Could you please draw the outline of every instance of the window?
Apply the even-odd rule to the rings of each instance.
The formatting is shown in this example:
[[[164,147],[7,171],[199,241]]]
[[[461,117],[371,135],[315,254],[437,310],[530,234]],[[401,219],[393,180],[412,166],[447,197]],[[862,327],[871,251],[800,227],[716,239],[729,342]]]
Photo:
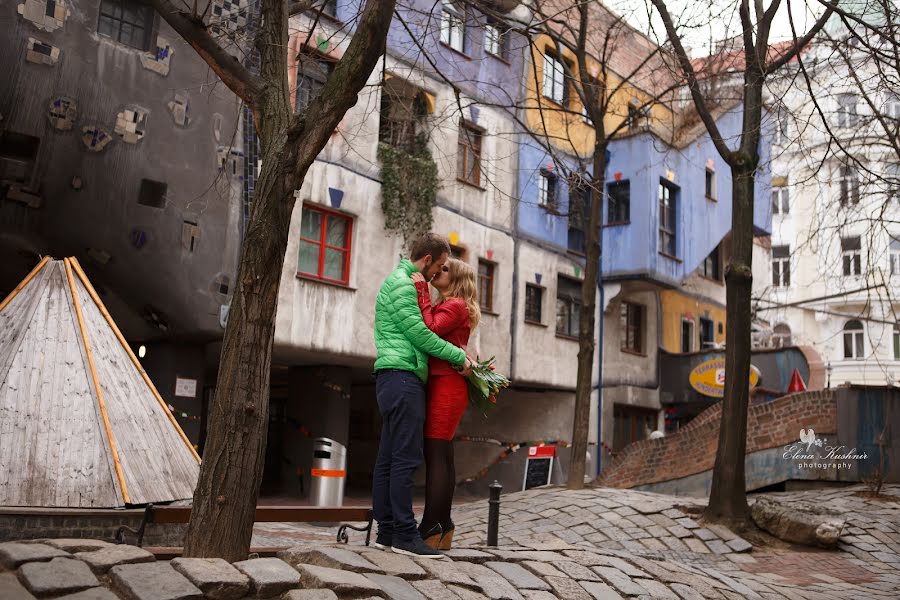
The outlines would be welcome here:
[[[154,21],[154,11],[151,6],[137,0],[101,0],[98,24],[98,33],[126,45],[142,50],[149,50]]]
[[[893,328],[893,355],[895,360],[900,360],[900,323],[896,323]]]
[[[658,419],[657,411],[635,407],[615,404],[614,409],[614,428],[613,451],[618,452],[631,443],[648,438],[650,434],[657,429]]]
[[[694,321],[685,317],[682,317],[681,326],[681,352],[685,353],[694,352],[694,341],[695,337],[694,330]]]
[[[716,189],[716,176],[715,171],[708,168],[705,171],[705,196],[707,199],[714,200],[717,198]]]
[[[579,331],[582,285],[579,281],[559,276],[557,282],[556,325],[556,333],[561,336],[572,337],[578,337]]]
[[[718,245],[704,260],[701,273],[703,277],[719,281],[721,280],[721,269],[720,248]]]
[[[295,108],[295,113],[304,113],[314,99],[318,97],[333,69],[333,63],[319,56],[301,52],[299,59]]]
[[[442,9],[440,39],[442,43],[461,53],[465,52],[465,21],[463,11],[452,2],[448,0],[444,0]]]
[[[568,249],[581,254],[586,254],[586,233],[590,218],[592,188],[586,174],[577,177],[577,182],[570,188],[568,216]]]
[[[785,106],[780,106],[776,109],[775,116],[775,121],[773,131],[773,136],[772,143],[775,145],[782,145],[786,143],[789,126],[789,115]]]
[[[887,102],[885,111],[888,118],[898,121],[900,121],[900,95],[894,94],[890,96]]]
[[[5,130],[0,133],[0,180],[28,185],[31,181],[36,161],[40,142],[40,138]]]
[[[568,105],[569,92],[566,84],[564,67],[561,61],[551,54],[548,53],[544,55],[543,71],[543,96],[564,107]]]
[[[336,10],[337,0],[324,0],[324,2],[320,2],[322,15],[323,14],[327,15],[331,17],[336,17]]]
[[[841,166],[839,170],[839,175],[838,179],[839,187],[839,196],[840,204],[844,206],[851,202],[858,205],[860,198],[860,188],[858,176],[855,170],[849,166]]]
[[[893,275],[900,275],[900,233],[896,236],[891,235],[889,248],[890,274]]]
[[[141,180],[138,200],[139,204],[155,208],[164,208],[166,204],[167,183],[146,179]]]
[[[630,222],[630,182],[627,180],[610,183],[607,187],[608,203],[608,209],[607,222],[609,225],[620,224],[626,224]]]
[[[385,82],[382,90],[380,120],[379,141],[386,144],[412,152],[416,145],[417,135],[425,122],[429,110],[425,92],[406,82],[394,77]]]
[[[843,94],[838,97],[837,122],[839,127],[854,127],[858,122],[858,116],[857,109],[858,99],[855,94]]]
[[[534,284],[526,283],[525,304],[525,318],[526,322],[538,323],[542,323],[542,310],[543,288]]]
[[[626,126],[628,131],[635,131],[642,127],[645,127],[649,125],[648,121],[647,110],[645,107],[640,107],[630,103],[627,107]]]
[[[558,177],[554,173],[547,169],[541,169],[538,182],[539,186],[539,195],[538,202],[539,206],[543,207],[549,210],[556,210],[558,205],[557,200]]]
[[[450,257],[462,261],[466,263],[467,251],[464,247],[453,245],[451,243],[451,248]]]
[[[786,183],[782,185],[773,185],[771,194],[772,202],[773,215],[788,215],[790,212],[789,193],[789,189]]]
[[[487,53],[505,60],[507,56],[508,27],[490,19],[484,26],[484,46]]]
[[[352,232],[352,219],[344,215],[304,203],[302,210],[298,274],[323,280],[347,285],[349,281],[350,256]]]
[[[644,306],[629,302],[622,302],[620,310],[620,322],[622,331],[621,350],[628,352],[642,354],[644,353]]]
[[[495,273],[495,263],[481,259],[479,259],[478,266],[478,296],[480,308],[487,313],[493,312],[493,297]]]
[[[482,131],[469,123],[461,122],[458,135],[457,172],[457,177],[462,181],[474,186],[480,186],[480,166],[482,135]]]
[[[772,264],[773,286],[778,287],[787,287],[791,285],[790,250],[790,246],[785,245],[781,246],[774,246],[772,249]]]
[[[672,257],[676,257],[676,188],[666,181],[661,180],[659,186],[659,252]]]
[[[699,320],[700,328],[700,349],[702,350],[714,347],[715,346],[714,331],[714,322],[710,319],[701,317]]]
[[[859,360],[864,358],[864,325],[858,320],[850,320],[845,325],[843,329],[843,344],[844,358]]]
[[[843,269],[843,274],[845,277],[861,275],[861,238],[857,236],[841,239],[841,245]]]
[[[776,325],[773,329],[772,341],[775,348],[784,348],[792,346],[792,333],[790,327],[786,324],[781,323]]]

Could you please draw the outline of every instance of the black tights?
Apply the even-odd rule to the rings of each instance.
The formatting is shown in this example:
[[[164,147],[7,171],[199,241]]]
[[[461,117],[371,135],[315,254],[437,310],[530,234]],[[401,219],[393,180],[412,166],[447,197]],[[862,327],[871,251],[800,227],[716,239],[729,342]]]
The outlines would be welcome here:
[[[426,498],[423,517],[419,529],[422,534],[426,534],[439,523],[445,532],[452,528],[451,509],[455,485],[455,472],[453,448],[453,442],[449,440],[425,438],[424,443],[424,450],[426,469]]]

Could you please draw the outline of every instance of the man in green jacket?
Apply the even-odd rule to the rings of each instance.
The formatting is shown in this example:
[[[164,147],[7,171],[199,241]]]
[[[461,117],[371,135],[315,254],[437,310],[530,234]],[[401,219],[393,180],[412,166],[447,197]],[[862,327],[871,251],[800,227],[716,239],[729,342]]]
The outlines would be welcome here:
[[[415,242],[411,249],[411,260],[404,259],[384,281],[376,299],[375,328],[374,332],[377,357],[375,364],[376,396],[383,423],[379,448],[373,475],[373,512],[378,525],[376,547],[392,547],[394,552],[424,557],[442,557],[440,553],[427,546],[419,536],[412,508],[414,473],[423,460],[423,431],[426,413],[426,384],[428,376],[428,355],[434,356],[460,366],[467,375],[472,366],[464,351],[434,334],[425,324],[417,302],[417,293],[410,275],[420,271],[427,281],[445,267],[450,251],[449,241],[442,236],[430,233]]]

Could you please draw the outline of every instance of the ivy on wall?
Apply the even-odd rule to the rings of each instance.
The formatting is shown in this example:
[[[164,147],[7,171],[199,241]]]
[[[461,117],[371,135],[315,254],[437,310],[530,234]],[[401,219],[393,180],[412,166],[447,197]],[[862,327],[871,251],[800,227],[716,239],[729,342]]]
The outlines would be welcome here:
[[[382,164],[382,209],[385,219],[386,229],[403,237],[405,248],[409,249],[414,240],[431,229],[438,185],[437,166],[427,146],[427,137],[419,134],[411,148],[404,148],[381,143],[378,148],[378,157]]]

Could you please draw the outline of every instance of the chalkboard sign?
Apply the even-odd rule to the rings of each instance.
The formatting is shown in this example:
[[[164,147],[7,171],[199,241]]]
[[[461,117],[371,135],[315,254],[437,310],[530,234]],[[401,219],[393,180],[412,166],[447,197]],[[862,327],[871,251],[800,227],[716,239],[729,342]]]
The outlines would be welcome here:
[[[552,468],[555,455],[555,446],[538,446],[529,448],[523,481],[523,490],[545,485],[550,483]]]

